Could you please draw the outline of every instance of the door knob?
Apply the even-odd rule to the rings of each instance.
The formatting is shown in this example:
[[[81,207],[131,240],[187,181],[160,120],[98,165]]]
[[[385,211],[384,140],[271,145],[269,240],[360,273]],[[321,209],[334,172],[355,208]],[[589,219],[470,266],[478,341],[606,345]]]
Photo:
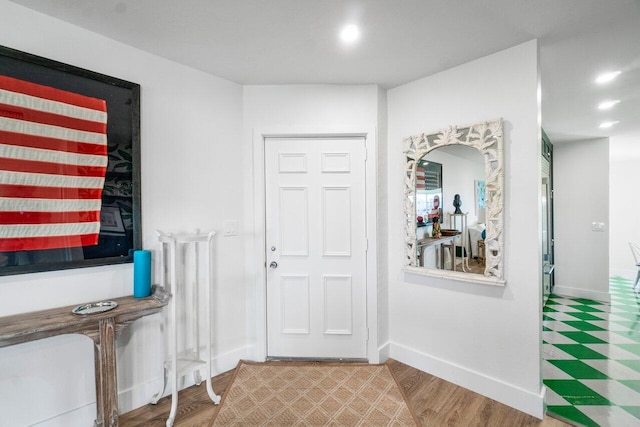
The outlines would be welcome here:
[[[277,262],[273,261],[272,261],[269,266],[270,266],[270,268],[274,269],[278,267],[278,266]]]

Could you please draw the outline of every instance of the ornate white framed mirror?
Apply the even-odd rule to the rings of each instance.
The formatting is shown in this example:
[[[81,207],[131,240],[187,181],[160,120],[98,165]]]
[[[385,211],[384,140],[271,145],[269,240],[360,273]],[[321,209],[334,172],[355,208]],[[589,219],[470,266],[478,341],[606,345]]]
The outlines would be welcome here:
[[[405,138],[405,153],[406,159],[404,201],[406,224],[405,247],[406,269],[416,273],[459,280],[504,286],[504,174],[503,123],[502,118],[466,126],[453,126],[436,132],[419,134]],[[457,152],[464,148],[468,151],[476,151],[481,175],[484,168],[484,175],[475,180],[470,178],[465,185],[475,186],[476,198],[468,204],[476,208],[472,216],[474,230],[484,230],[482,239],[473,235],[467,224],[467,214],[457,207],[446,213],[447,205],[430,206],[434,200],[452,200],[458,188],[443,188],[441,176],[425,177],[431,158],[427,156],[435,150]],[[441,234],[434,229],[433,216],[440,216],[440,223],[444,222]],[[455,167],[440,166],[440,174],[456,174]],[[482,260],[479,268],[469,268],[469,261],[471,257]],[[482,186],[484,190],[482,205],[478,199]],[[425,256],[425,248],[431,248],[433,255]],[[436,262],[427,262],[426,258],[432,258],[435,253]],[[460,195],[456,194],[456,204],[460,205]],[[433,190],[429,186],[429,179],[432,183]]]

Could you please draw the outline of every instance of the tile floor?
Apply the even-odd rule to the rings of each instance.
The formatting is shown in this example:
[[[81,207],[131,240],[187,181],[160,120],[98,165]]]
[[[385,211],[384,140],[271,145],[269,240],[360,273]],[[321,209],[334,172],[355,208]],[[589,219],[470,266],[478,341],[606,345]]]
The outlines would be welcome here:
[[[579,425],[608,427],[640,426],[640,294],[634,292],[630,280],[615,277],[610,280],[611,304],[576,298],[568,298],[552,295],[544,308],[543,327],[543,381],[547,387],[546,402],[548,411]]]

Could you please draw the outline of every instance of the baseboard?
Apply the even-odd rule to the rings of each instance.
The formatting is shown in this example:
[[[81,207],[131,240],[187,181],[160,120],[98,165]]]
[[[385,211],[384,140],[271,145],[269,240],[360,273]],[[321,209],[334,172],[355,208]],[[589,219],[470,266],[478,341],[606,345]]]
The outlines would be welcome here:
[[[389,359],[390,355],[390,343],[388,340],[387,342],[378,348],[378,355],[379,363],[383,363]]]
[[[403,363],[490,398],[540,419],[544,417],[544,388],[538,394],[506,383],[502,381],[470,370],[399,344],[390,342],[390,357]]]
[[[611,301],[611,296],[609,292],[605,292],[595,291],[556,285],[553,290],[554,295],[571,297],[574,298],[583,298],[601,302],[610,303]]]
[[[37,422],[28,426],[30,427],[57,427],[80,426],[88,426],[93,425],[96,418],[96,403],[94,402],[82,406],[48,419]]]
[[[125,413],[143,406],[150,403],[152,397],[161,391],[163,381],[162,377],[154,379],[137,385],[126,390],[119,391],[119,407],[120,413]],[[235,368],[239,361],[249,357],[249,347],[242,347],[212,358],[212,376],[215,376]],[[193,375],[186,375],[180,388],[181,390],[195,385]],[[162,397],[171,394],[171,387],[168,385]]]
[[[631,280],[631,281],[635,280],[637,273],[637,269],[631,269],[613,268],[615,269],[610,269],[609,273],[609,277],[611,278],[618,277],[625,279]]]
[[[153,395],[161,391],[163,378],[155,378],[144,383],[138,384],[128,389],[119,391],[118,396],[118,405],[120,414],[125,413],[143,406],[149,404]],[[61,427],[87,425],[92,425],[96,417],[96,401],[87,404],[30,425],[30,427]],[[212,358],[212,377],[235,368],[241,359],[249,359],[252,354],[251,347],[242,347]],[[181,390],[195,384],[194,380],[192,375],[186,375]],[[171,393],[170,385],[166,387],[163,397]]]

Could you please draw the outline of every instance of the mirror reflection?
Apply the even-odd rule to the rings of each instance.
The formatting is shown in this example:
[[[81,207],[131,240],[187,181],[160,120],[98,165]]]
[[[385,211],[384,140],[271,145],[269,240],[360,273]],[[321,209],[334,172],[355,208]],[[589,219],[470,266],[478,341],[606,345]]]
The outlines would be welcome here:
[[[461,127],[453,126],[441,131],[416,135],[405,139],[406,171],[405,188],[406,252],[407,265],[415,271],[435,276],[457,278],[461,280],[503,285],[503,183],[504,179],[502,123],[502,119]]]
[[[485,265],[484,242],[482,234],[485,230],[485,205],[484,190],[485,182],[484,159],[479,150],[461,145],[450,145],[432,151],[417,161],[415,190],[416,204],[416,232],[419,266],[429,268],[443,269],[468,273],[483,274]]]
[[[416,181],[415,186],[416,208],[417,234],[418,239],[425,237],[425,232],[427,232],[427,237],[433,236],[433,226],[434,218],[437,222],[442,216],[442,211],[440,202],[443,196],[442,191],[442,164],[434,161],[428,161],[424,157],[418,161],[416,168]]]

